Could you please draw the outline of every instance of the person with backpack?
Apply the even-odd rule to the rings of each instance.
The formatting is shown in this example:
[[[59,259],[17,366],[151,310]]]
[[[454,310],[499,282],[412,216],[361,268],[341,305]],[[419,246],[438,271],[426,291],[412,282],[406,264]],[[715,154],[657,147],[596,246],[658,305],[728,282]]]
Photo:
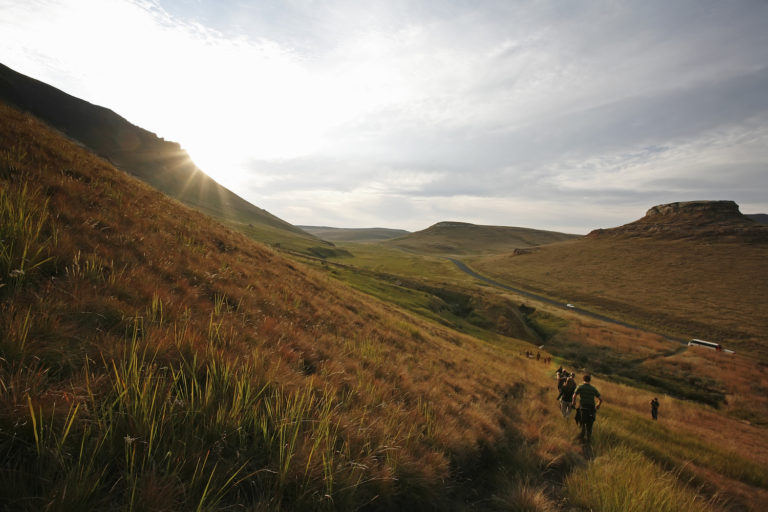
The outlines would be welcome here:
[[[575,373],[562,372],[566,376],[562,386],[559,386],[560,390],[558,397],[559,402],[560,400],[561,412],[564,418],[568,418],[571,410],[571,404],[573,400],[573,395],[576,389]]]
[[[574,391],[571,406],[576,408],[576,398],[579,397],[579,404],[577,412],[577,421],[581,426],[581,433],[579,437],[581,440],[587,443],[591,441],[592,429],[595,419],[597,411],[602,403],[602,399],[598,390],[591,383],[591,375],[586,373],[583,377],[583,383]]]
[[[659,401],[657,397],[654,397],[650,402],[652,419],[657,420],[658,419],[658,415]]]
[[[557,386],[558,392],[561,393],[563,387],[569,375],[569,373],[561,367],[556,371],[557,379]],[[559,394],[558,398],[559,400],[560,394]]]

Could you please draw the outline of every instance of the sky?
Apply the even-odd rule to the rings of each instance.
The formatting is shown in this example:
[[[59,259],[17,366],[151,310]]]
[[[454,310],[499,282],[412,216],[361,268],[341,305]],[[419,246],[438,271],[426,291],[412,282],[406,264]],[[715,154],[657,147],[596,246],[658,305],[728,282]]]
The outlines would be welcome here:
[[[0,63],[121,115],[131,122],[181,144],[203,171],[252,203],[293,224],[344,227],[383,227],[420,230],[440,221],[527,227],[579,234],[632,222],[656,204],[704,199],[737,201],[743,213],[768,213],[768,0],[647,0],[497,0],[0,0]]]

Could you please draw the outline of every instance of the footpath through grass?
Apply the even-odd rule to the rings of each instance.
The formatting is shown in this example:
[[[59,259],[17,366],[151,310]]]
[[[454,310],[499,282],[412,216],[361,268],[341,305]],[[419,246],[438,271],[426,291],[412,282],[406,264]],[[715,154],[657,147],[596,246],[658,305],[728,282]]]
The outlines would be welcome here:
[[[562,506],[551,510],[652,511],[676,511],[763,510],[768,496],[768,470],[759,457],[751,459],[721,447],[715,432],[715,438],[703,437],[695,424],[687,428],[674,428],[641,416],[623,404],[626,398],[610,396],[617,386],[609,385],[598,378],[595,383],[606,401],[598,414],[591,445],[584,446],[575,439],[579,430],[572,417],[563,418],[555,401],[556,391],[551,367],[546,368],[535,360],[529,360],[529,377],[539,384],[525,388],[522,431],[537,454],[548,463],[544,470],[553,481],[550,493]],[[665,408],[703,408],[693,404],[666,399]],[[631,395],[646,393],[622,386],[623,391]]]

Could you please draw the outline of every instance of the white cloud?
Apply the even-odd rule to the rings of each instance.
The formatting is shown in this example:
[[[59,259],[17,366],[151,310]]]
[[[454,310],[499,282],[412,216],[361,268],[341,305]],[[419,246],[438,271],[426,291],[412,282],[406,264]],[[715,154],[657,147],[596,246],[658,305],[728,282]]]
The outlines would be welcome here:
[[[761,1],[621,2],[439,2],[334,0],[329,2],[177,2],[141,0],[0,0],[1,62],[90,101],[106,106],[142,126],[183,144],[203,169],[253,202],[292,222],[418,228],[446,218],[484,223],[514,223],[582,232],[617,222],[625,214],[631,221],[654,203],[700,195],[732,194],[732,198],[768,212],[763,181],[755,175],[768,164],[764,137],[768,116],[767,4]]]

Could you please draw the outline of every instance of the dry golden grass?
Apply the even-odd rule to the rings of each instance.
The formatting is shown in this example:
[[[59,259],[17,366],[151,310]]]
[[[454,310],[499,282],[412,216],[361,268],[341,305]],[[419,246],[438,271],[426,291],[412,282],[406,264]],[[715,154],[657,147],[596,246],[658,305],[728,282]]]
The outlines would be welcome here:
[[[708,339],[721,342],[729,347],[768,359],[768,344],[764,335],[768,330],[768,299],[764,291],[768,286],[768,277],[764,262],[768,260],[768,244],[724,243],[690,240],[655,240],[647,238],[616,238],[596,239],[586,238],[542,247],[532,254],[491,256],[473,262],[474,269],[505,282],[513,283],[564,301],[684,337]]]
[[[454,471],[455,460],[471,467],[480,455],[479,449],[514,434],[507,406],[510,387],[521,380],[512,357],[475,339],[422,320],[356,292],[257,243],[160,194],[50,131],[32,118],[0,106],[0,137],[4,140],[0,174],[3,191],[14,195],[26,184],[50,213],[48,229],[59,234],[46,247],[52,258],[50,266],[26,273],[23,284],[3,288],[1,329],[5,339],[0,370],[4,391],[0,405],[3,425],[24,424],[31,408],[41,410],[41,420],[88,395],[86,377],[99,383],[108,381],[110,361],[122,361],[130,332],[152,351],[158,363],[171,367],[193,357],[220,365],[248,363],[255,379],[294,394],[309,384],[314,393],[329,392],[340,405],[332,414],[340,436],[356,464],[365,467],[359,500],[378,495],[382,503],[450,499],[437,493]],[[151,496],[172,484],[166,476],[146,474],[143,496]],[[297,449],[299,458],[307,456],[308,445]],[[285,500],[310,500],[295,494]],[[10,274],[0,278],[9,284]]]
[[[717,411],[702,405],[648,392],[638,390],[632,387],[601,380],[598,385],[612,407],[620,408],[624,414],[632,414],[642,418],[650,418],[650,400],[656,395],[660,402],[659,413],[660,423],[672,430],[691,433],[706,442],[761,464],[768,465],[768,446],[765,442],[765,428],[748,424],[737,419],[726,417]]]

